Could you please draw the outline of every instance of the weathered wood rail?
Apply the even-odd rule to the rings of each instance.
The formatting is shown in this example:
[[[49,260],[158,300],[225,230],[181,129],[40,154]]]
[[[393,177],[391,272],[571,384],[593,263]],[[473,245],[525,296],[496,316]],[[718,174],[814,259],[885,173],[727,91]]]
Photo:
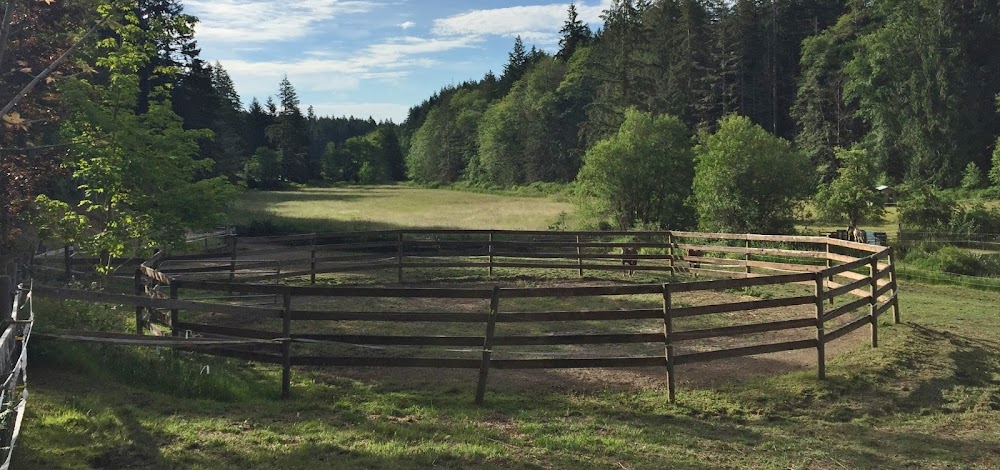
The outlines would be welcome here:
[[[892,249],[822,237],[716,234],[688,232],[569,232],[408,230],[231,239],[225,259],[217,253],[177,256],[159,254],[135,270],[135,295],[114,294],[36,287],[36,295],[136,306],[136,333],[246,341],[242,344],[201,342],[200,352],[282,365],[282,395],[289,396],[291,369],[297,366],[434,367],[479,369],[475,401],[483,402],[490,370],[496,369],[620,367],[664,367],[671,401],[675,397],[677,365],[800,349],[816,349],[819,378],[825,377],[825,344],[868,324],[873,348],[878,344],[878,317],[892,308],[895,323],[900,321]],[[628,269],[658,272],[669,277],[657,283],[572,287],[519,287],[433,288],[404,286],[406,269],[485,268],[490,276],[498,268],[593,270],[623,270],[621,255],[613,252],[624,245],[640,247],[639,264]],[[473,312],[443,307],[436,311],[366,311],[299,308],[294,300],[307,298],[461,299],[482,302],[482,310]],[[563,311],[520,311],[504,307],[514,299],[542,297],[557,298],[655,296],[661,305],[657,308]],[[661,354],[593,356],[577,352],[576,357],[516,358],[527,347],[569,345],[662,345]],[[797,286],[801,291],[775,298],[702,305],[677,303],[677,294],[782,285]],[[480,330],[473,334],[371,334],[362,326],[351,332],[327,332],[313,326],[323,322],[337,325],[404,322],[410,324],[459,325]],[[399,286],[315,286],[318,274],[394,269]],[[662,322],[662,332],[652,333],[624,327],[620,331],[580,334],[580,322],[607,322],[624,325],[641,320]],[[748,323],[736,313],[802,305],[800,317]],[[711,350],[677,348],[709,339],[745,337],[757,343]],[[261,319],[252,328],[213,323],[210,316],[191,317],[189,311]],[[527,323],[564,326],[566,331],[530,334],[508,332],[508,325]],[[316,353],[317,345],[339,345],[395,355]],[[417,357],[424,347],[455,348],[447,351],[476,354],[481,357]],[[308,276],[311,285],[254,284],[261,280]],[[250,296],[274,300],[265,306],[234,305],[228,299]],[[682,328],[686,318],[717,316],[711,327]],[[768,333],[794,331],[796,339],[766,337]],[[691,281],[681,273],[714,277]],[[201,300],[181,299],[181,293],[198,295]],[[276,270],[271,262],[254,260],[281,259]]]
[[[14,447],[18,438],[27,400],[27,347],[34,319],[31,307],[32,299],[31,289],[17,284],[10,276],[0,275],[0,349],[0,370],[4,378],[0,393],[0,470],[9,468]]]

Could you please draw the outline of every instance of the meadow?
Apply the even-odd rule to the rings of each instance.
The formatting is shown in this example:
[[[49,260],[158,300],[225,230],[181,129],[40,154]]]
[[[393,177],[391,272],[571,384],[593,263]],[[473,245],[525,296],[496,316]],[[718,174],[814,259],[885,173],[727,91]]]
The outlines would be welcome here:
[[[277,368],[164,350],[88,346],[33,339],[28,410],[13,468],[215,468],[219,469],[326,468],[866,468],[998,468],[1000,458],[1000,343],[999,293],[959,287],[904,281],[900,289],[903,324],[882,323],[879,349],[859,340],[828,360],[827,381],[816,380],[814,368],[779,374],[720,381],[712,386],[686,385],[671,404],[656,379],[642,386],[535,371],[542,381],[491,387],[485,406],[474,406],[469,377],[416,369],[403,371],[304,369],[293,374],[293,399],[278,399]],[[246,223],[259,216],[270,217],[273,224],[311,224],[332,229],[358,224],[381,227],[547,228],[572,207],[549,198],[521,198],[402,187],[378,187],[370,191],[353,188],[323,188],[284,193],[246,193],[237,215]],[[130,309],[106,309],[69,303],[38,302],[39,328],[83,322],[126,328]],[[751,361],[777,361],[782,356],[765,354]],[[696,365],[723,369],[723,362]],[[487,205],[478,211],[474,199]]]
[[[272,232],[296,233],[353,230],[357,231],[402,228],[454,228],[477,229],[500,228],[519,230],[544,230],[555,224],[574,224],[572,203],[550,197],[511,196],[444,189],[432,189],[399,185],[378,186],[341,186],[308,188],[286,191],[261,192],[253,191],[245,193],[238,203],[231,222],[247,229],[262,229]]]

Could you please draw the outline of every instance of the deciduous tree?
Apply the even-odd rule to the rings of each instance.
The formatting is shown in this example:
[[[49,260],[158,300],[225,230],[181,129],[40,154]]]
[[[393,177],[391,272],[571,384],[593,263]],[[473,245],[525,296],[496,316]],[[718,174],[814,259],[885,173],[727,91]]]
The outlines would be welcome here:
[[[793,209],[795,201],[810,193],[811,185],[809,162],[802,154],[794,150],[788,141],[774,136],[745,116],[729,115],[720,120],[717,132],[700,132],[695,150],[694,196],[700,224],[705,230],[735,233],[789,233],[793,227]]]
[[[633,109],[626,110],[625,119],[617,134],[599,142],[586,153],[583,166],[577,178],[578,203],[591,222],[608,223],[619,229],[629,229],[638,224],[649,224],[671,229],[686,229],[693,225],[693,213],[685,203],[690,194],[693,174],[693,155],[687,129],[677,117],[666,115],[653,115]]]

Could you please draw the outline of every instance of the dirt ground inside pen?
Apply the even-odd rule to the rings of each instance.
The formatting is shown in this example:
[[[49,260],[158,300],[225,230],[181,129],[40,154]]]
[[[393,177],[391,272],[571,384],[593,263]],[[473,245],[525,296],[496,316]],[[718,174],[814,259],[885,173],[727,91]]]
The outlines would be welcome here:
[[[493,391],[586,392],[637,389],[667,390],[666,370],[662,367],[636,368],[524,369],[513,370],[490,369],[487,389]],[[797,371],[817,371],[817,349],[811,348],[679,365],[675,369],[677,390],[700,388],[715,388],[764,376],[772,376]],[[314,377],[348,378],[369,383],[388,390],[402,390],[428,386],[474,390],[478,375],[478,369],[395,368],[387,367],[307,367]],[[811,339],[815,337],[814,327],[763,333],[747,338],[711,338],[676,344],[675,354],[680,354],[761,344]],[[739,317],[738,323],[747,324],[810,317],[816,315],[812,304],[718,315]],[[682,294],[685,305],[702,305],[757,300],[758,298],[734,293],[709,291]],[[869,339],[869,328],[864,327],[825,345],[827,361],[844,351],[866,346]],[[826,324],[829,331],[868,311],[864,308]],[[608,357],[609,346],[604,346],[601,352],[578,351],[565,357]],[[551,286],[609,285],[609,282],[575,282],[559,281],[545,284]],[[505,355],[498,349],[493,359],[520,359],[518,355]],[[629,356],[627,350],[610,356]],[[662,346],[652,345],[659,350],[653,354],[662,354]],[[574,331],[571,333],[586,333],[594,331]],[[684,328],[674,324],[678,332]],[[479,355],[462,355],[466,358]]]
[[[667,389],[667,380],[665,367],[615,368],[490,370],[488,389],[498,391],[596,391],[612,389]],[[818,352],[813,348],[679,365],[675,369],[677,389],[713,388],[757,378],[804,370],[816,372]],[[344,378],[359,380],[390,390],[430,386],[460,389],[475,388],[479,369],[398,368],[388,367],[297,367],[318,380]],[[407,299],[405,304],[389,299],[356,299],[357,304],[347,305],[325,298],[294,298],[293,309],[309,310],[386,311],[434,311],[483,312],[489,305],[480,300],[450,299]],[[619,271],[601,272],[602,279],[569,280],[553,278],[562,274],[546,273],[540,277],[522,275],[485,279],[474,273],[461,282],[420,280],[421,272],[408,272],[406,287],[490,287],[496,283],[502,286],[573,287],[621,284]],[[676,344],[675,354],[679,354],[815,338],[815,329],[810,327],[735,337],[709,338]],[[675,331],[815,317],[815,306],[809,304],[760,310],[708,315],[723,323],[684,325],[688,319],[675,319]],[[642,354],[631,345],[621,345],[621,350],[609,345],[594,345],[533,357],[617,357],[662,355],[663,345],[649,344]],[[442,325],[425,325],[418,330],[409,330],[410,325],[394,326],[399,329],[353,331],[335,324],[302,326],[297,321],[292,331],[300,333],[310,332],[372,334],[461,335],[470,333],[432,330]],[[674,295],[676,305],[690,306],[752,301],[760,298],[733,292],[701,291]],[[557,298],[528,310],[595,310],[641,308],[656,308],[657,298],[651,296],[639,302],[609,302],[594,306],[579,303],[563,305]],[[371,286],[394,282],[395,272],[388,272],[339,275],[319,280],[318,285],[366,284]],[[827,361],[844,351],[867,346],[870,329],[863,327],[825,346]],[[615,327],[567,325],[567,329],[542,331],[542,334],[599,334],[612,332]],[[426,351],[401,352],[390,347],[381,352],[377,348],[348,350],[350,355],[371,356],[383,355],[427,357]],[[278,253],[265,256],[282,264],[282,270],[295,270],[294,265],[303,263],[301,253]],[[773,297],[788,297],[812,294],[812,288],[779,286]],[[826,324],[828,332],[868,311],[863,308]],[[662,332],[662,321],[647,321],[642,328],[629,331],[635,333]],[[248,319],[232,317],[222,322],[231,326],[261,328]],[[493,355],[493,359],[522,359],[530,356],[505,353],[501,347]],[[634,283],[663,282],[649,275],[626,280]],[[461,358],[480,358],[480,352],[466,350]],[[256,261],[251,253],[245,253],[243,262]],[[838,304],[855,299],[845,295]],[[261,244],[257,249],[281,247]],[[441,273],[446,277],[460,273]]]

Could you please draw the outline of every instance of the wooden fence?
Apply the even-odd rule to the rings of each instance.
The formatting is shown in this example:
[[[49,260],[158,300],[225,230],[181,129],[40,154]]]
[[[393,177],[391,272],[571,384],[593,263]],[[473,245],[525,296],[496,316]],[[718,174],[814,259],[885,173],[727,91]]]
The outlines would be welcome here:
[[[31,307],[31,291],[20,286],[9,276],[0,276],[0,338],[0,370],[4,379],[0,392],[0,450],[0,470],[9,468],[14,446],[17,440],[23,419],[27,396],[26,378],[27,356],[27,345],[30,337],[33,318]]]
[[[825,377],[825,345],[867,324],[873,348],[878,344],[878,317],[892,307],[895,323],[900,321],[892,249],[821,237],[714,234],[687,232],[543,232],[418,230],[232,239],[224,258],[218,252],[183,256],[158,255],[136,270],[134,295],[36,287],[36,295],[136,306],[136,333],[174,336],[150,341],[154,344],[197,348],[211,354],[282,365],[282,396],[289,396],[292,366],[364,366],[456,368],[479,369],[475,402],[483,402],[489,373],[494,369],[621,367],[664,367],[671,401],[675,397],[677,365],[798,349],[816,349],[819,378]],[[485,269],[491,276],[497,268],[577,270],[623,271],[621,254],[613,252],[624,245],[640,247],[635,270],[661,272],[668,282],[603,286],[522,288],[508,287],[446,288],[289,285],[252,283],[296,276],[316,284],[317,275],[390,269],[402,283],[405,271],[423,269]],[[445,299],[482,304],[481,310],[438,308],[434,311],[331,309],[300,309],[295,300],[313,299]],[[550,311],[522,311],[504,306],[523,298],[618,298],[624,296],[655,296],[663,301],[657,308]],[[511,358],[531,347],[561,345],[608,345],[621,349],[633,344],[662,345],[662,353],[638,355],[610,354],[552,358]],[[780,297],[701,305],[678,304],[676,296],[691,292],[754,288],[780,285],[800,286],[802,291]],[[366,324],[429,324],[450,332],[459,325],[471,334],[370,334]],[[662,331],[653,334],[626,327],[611,333],[580,334],[580,325],[595,321],[626,325],[641,320],[662,322]],[[798,317],[748,323],[736,312],[803,306]],[[705,340],[734,337],[766,340],[751,345],[703,350]],[[347,345],[367,353],[391,351],[397,354],[317,353],[317,345]],[[467,357],[418,357],[423,347],[442,347]],[[521,334],[509,325],[542,324],[556,332]],[[685,318],[719,318],[708,327],[682,328]],[[324,332],[320,324],[350,325],[355,331]],[[270,299],[253,305],[236,305],[231,299]],[[765,337],[773,332],[794,332],[795,339]],[[680,274],[719,277],[693,280]],[[264,258],[281,260],[277,269],[267,262]],[[242,321],[217,321],[219,315]]]

